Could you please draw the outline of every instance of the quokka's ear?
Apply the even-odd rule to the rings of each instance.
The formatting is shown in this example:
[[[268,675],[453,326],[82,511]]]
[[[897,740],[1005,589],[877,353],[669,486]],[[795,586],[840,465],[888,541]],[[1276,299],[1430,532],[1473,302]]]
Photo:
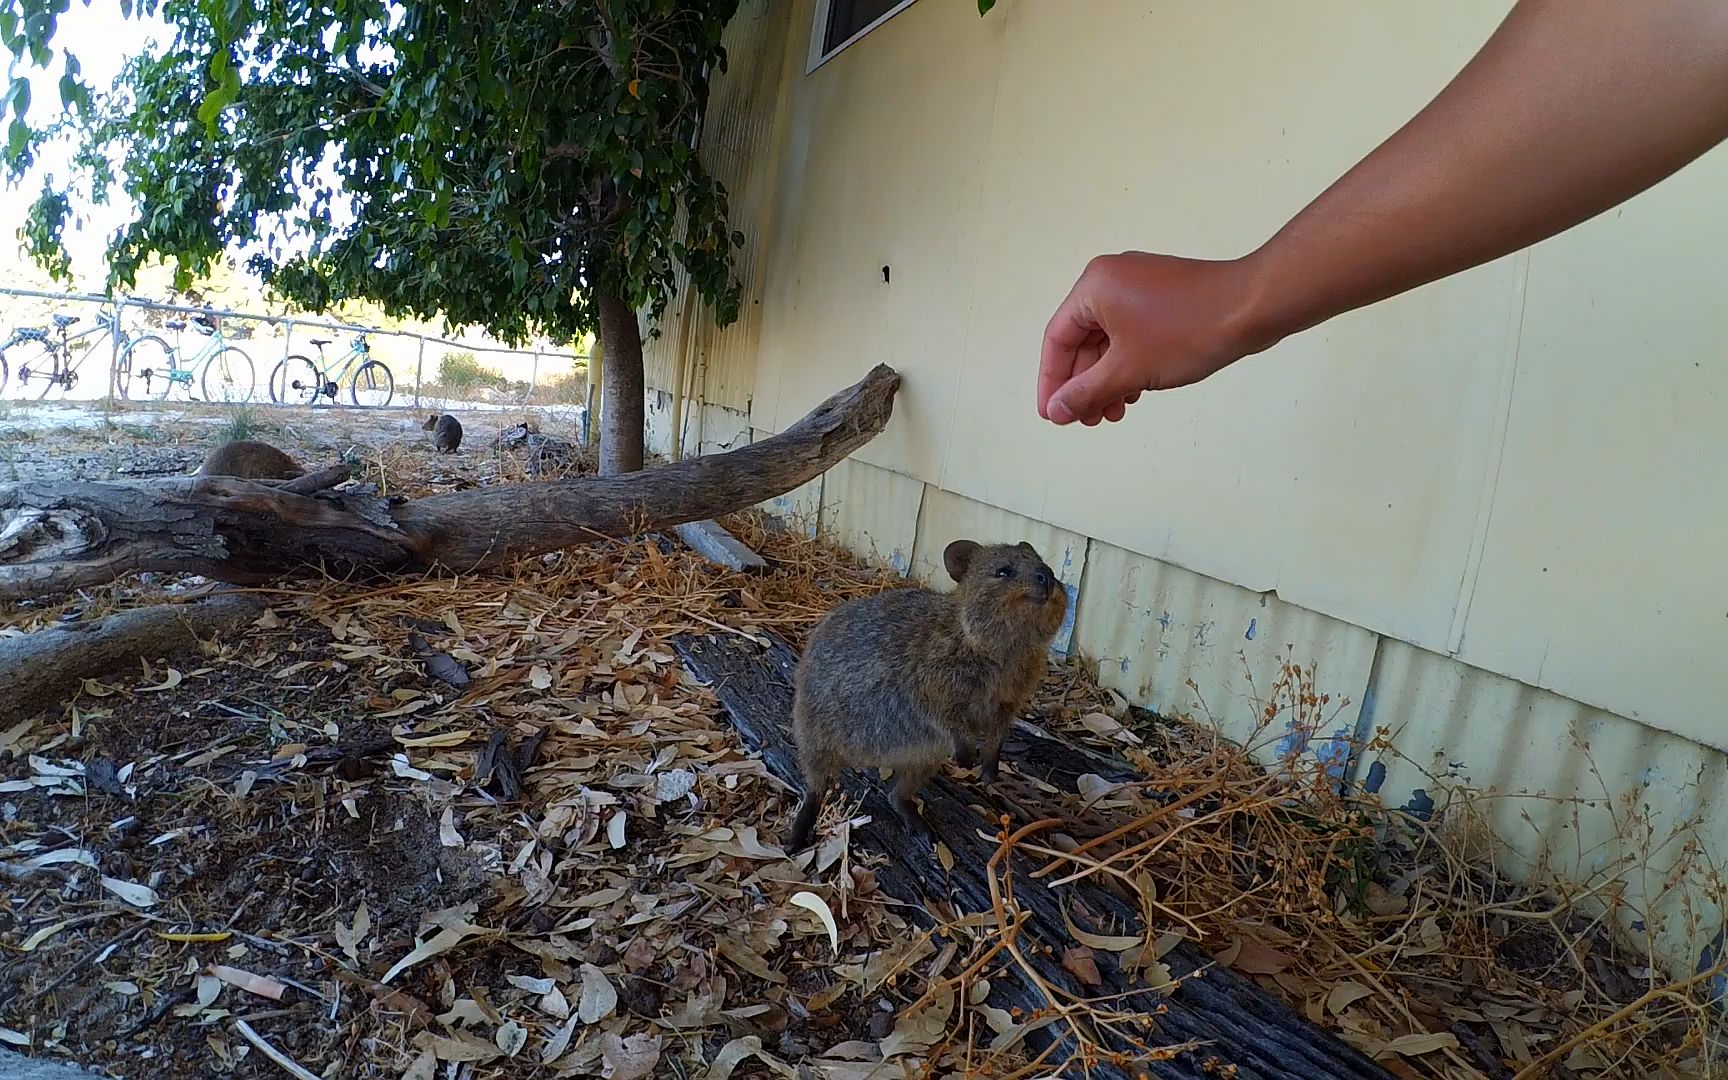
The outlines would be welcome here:
[[[981,548],[976,542],[969,540],[957,540],[946,547],[943,556],[944,565],[951,578],[956,582],[960,582]]]

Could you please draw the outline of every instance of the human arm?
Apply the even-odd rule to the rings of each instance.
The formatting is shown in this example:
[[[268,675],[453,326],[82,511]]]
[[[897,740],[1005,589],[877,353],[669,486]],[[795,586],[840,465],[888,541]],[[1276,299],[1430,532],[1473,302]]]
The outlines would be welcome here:
[[[1328,319],[1519,250],[1605,211],[1653,185],[1728,137],[1728,4],[1713,0],[1520,0],[1486,45],[1426,108],[1319,196],[1260,248],[1238,260],[1203,261],[1134,252],[1094,259],[1046,327],[1037,393],[1039,413],[1056,423],[1118,421],[1142,391],[1187,385]]]

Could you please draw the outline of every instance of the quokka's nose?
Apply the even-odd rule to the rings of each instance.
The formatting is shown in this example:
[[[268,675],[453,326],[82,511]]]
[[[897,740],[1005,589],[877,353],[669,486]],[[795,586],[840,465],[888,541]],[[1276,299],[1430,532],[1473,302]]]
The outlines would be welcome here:
[[[1048,599],[1055,585],[1054,575],[1047,569],[1041,567],[1034,572],[1033,577],[1034,590],[1038,601],[1043,602]]]

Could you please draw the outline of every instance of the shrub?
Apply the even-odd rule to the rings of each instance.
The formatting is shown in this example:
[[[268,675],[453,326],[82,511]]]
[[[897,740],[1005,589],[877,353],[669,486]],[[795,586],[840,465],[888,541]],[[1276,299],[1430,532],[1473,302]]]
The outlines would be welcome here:
[[[472,351],[456,351],[445,353],[439,362],[439,383],[446,387],[460,389],[474,389],[490,387],[503,387],[507,382],[500,372],[482,366]]]

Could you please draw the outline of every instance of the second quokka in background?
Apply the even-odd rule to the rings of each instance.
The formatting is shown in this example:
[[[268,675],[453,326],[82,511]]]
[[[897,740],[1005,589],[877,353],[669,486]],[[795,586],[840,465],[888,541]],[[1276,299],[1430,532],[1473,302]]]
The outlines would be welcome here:
[[[924,830],[913,797],[949,759],[966,766],[981,759],[983,781],[994,781],[1002,739],[1042,682],[1049,648],[1066,615],[1068,597],[1064,588],[1031,544],[985,546],[963,539],[946,547],[943,564],[958,586],[947,595],[922,587],[896,589],[837,605],[816,627],[794,674],[793,732],[806,791],[789,839],[791,851],[808,847],[828,788],[843,768],[892,768],[896,778],[896,806],[909,828]]]
[[[441,453],[453,453],[459,448],[463,435],[463,431],[459,421],[451,414],[431,414],[422,425],[423,430],[431,432],[435,450]]]

